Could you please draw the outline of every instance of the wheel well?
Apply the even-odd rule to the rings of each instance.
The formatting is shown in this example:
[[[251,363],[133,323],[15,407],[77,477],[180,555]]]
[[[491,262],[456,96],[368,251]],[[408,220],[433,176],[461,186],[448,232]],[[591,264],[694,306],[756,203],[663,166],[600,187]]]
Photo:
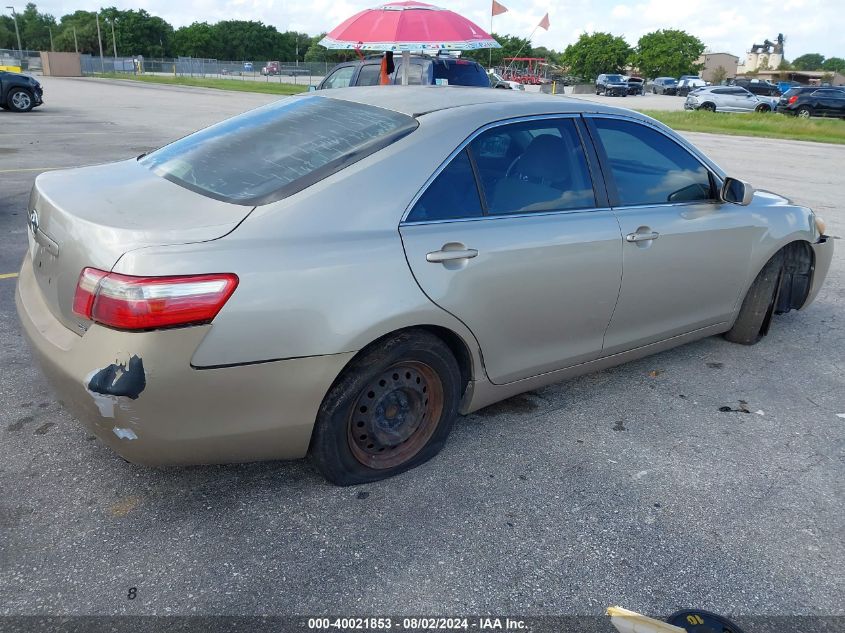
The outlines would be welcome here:
[[[699,109],[711,108],[714,110],[717,108],[713,102],[705,102],[699,106]]]
[[[774,310],[778,314],[786,313],[792,309],[800,309],[805,302],[810,291],[815,265],[813,249],[808,242],[802,240],[789,243],[780,250],[784,255],[781,280],[778,291],[778,299]]]
[[[461,377],[461,393],[463,394],[473,374],[473,367],[472,358],[468,347],[461,337],[447,328],[434,325],[418,325],[399,329],[386,333],[360,349],[353,358],[348,361],[346,368],[363,354],[379,344],[387,338],[397,335],[398,333],[416,330],[423,330],[436,336],[444,342],[453,354],[458,364]],[[343,374],[342,370],[335,381]]]

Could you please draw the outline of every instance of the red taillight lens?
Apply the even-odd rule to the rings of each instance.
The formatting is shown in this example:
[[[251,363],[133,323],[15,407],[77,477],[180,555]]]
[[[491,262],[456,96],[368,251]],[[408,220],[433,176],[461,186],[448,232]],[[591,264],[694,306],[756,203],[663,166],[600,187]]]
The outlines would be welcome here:
[[[74,300],[73,311],[80,316],[117,329],[136,330],[153,329],[209,322],[215,317],[237,287],[238,279],[234,273],[161,277],[138,277],[105,272],[88,267],[81,272]]]
[[[794,95],[790,97],[788,101],[788,104],[792,104],[798,99],[798,95]]]

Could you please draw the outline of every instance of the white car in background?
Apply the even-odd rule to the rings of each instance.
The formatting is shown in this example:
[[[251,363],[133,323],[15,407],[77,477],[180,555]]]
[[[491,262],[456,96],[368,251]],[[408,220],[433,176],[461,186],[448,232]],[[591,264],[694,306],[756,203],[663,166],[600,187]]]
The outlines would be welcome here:
[[[526,86],[518,82],[510,80],[506,80],[497,73],[493,72],[489,72],[490,82],[492,88],[517,90],[524,91]]]
[[[752,93],[744,88],[736,86],[708,86],[690,91],[684,104],[685,110],[704,110],[714,112],[774,112],[777,106],[777,98],[758,95]]]

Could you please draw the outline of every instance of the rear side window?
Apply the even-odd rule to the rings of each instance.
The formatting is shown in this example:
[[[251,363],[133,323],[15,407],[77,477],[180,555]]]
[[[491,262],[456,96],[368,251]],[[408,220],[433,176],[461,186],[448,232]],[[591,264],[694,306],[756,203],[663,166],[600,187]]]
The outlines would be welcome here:
[[[441,220],[482,216],[482,209],[470,160],[465,148],[448,165],[431,184],[415,205],[407,218],[408,222]]]
[[[183,138],[144,157],[140,162],[162,177],[191,190],[215,199],[250,206],[269,203],[293,194],[383,148],[415,130],[418,124],[414,118],[390,110],[319,96],[307,96],[284,99],[238,116]]]
[[[690,153],[663,134],[646,126],[622,120],[595,118],[593,121],[610,165],[621,206],[660,204],[709,200],[713,198],[712,186],[708,170]]]
[[[438,79],[446,82],[450,85],[486,87],[490,86],[489,78],[480,65],[473,62],[462,60],[449,61],[441,60],[435,60],[433,63],[434,79],[436,84]]]

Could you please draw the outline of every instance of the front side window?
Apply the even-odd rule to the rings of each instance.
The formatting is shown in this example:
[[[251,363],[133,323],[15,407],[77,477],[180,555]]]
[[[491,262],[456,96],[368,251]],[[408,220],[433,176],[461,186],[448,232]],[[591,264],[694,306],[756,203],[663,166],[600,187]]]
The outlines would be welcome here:
[[[608,160],[621,206],[648,205],[709,200],[714,198],[709,172],[693,155],[665,135],[644,125],[616,119],[593,118],[594,124]]]
[[[357,86],[372,86],[379,85],[381,67],[380,64],[366,64],[361,67],[356,83]]]
[[[354,66],[347,66],[338,69],[328,77],[323,86],[324,89],[328,89],[348,87],[350,86],[355,69]]]
[[[320,96],[307,96],[284,99],[245,113],[185,137],[142,158],[139,162],[157,174],[179,185],[215,199],[250,206],[272,202],[293,194],[379,150],[415,130],[418,124],[414,118],[386,109]]]
[[[591,208],[596,204],[589,169],[575,124],[572,119],[548,119],[509,124],[492,128],[479,135],[469,146],[475,159],[489,214],[499,214]]]

